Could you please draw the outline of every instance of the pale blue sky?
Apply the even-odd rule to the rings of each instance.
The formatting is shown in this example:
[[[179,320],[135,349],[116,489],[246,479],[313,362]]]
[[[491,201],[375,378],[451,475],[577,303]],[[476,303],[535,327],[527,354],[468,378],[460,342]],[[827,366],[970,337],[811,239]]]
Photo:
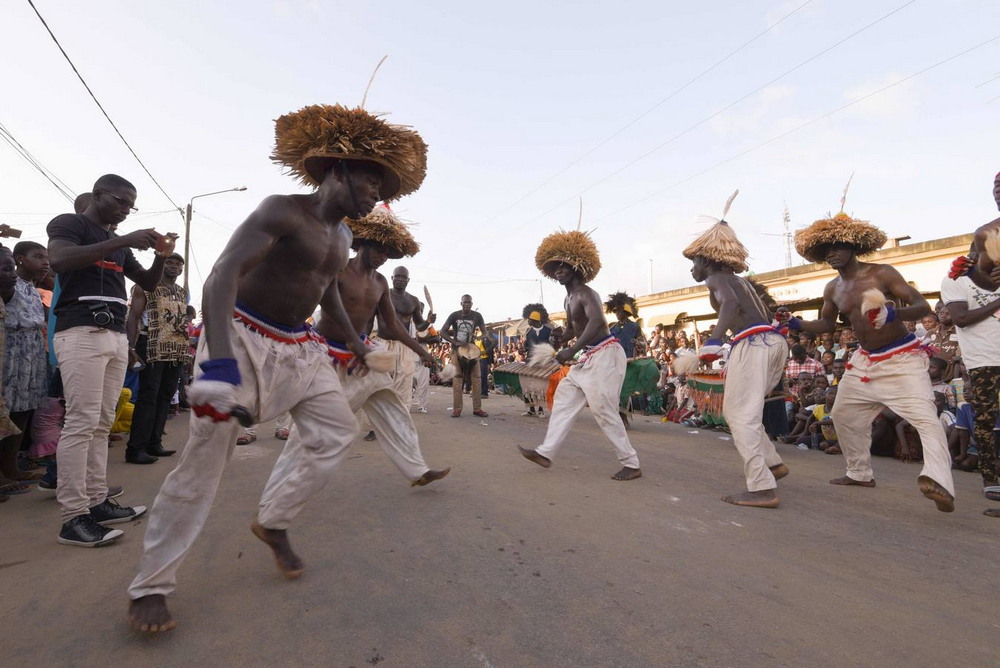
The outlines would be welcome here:
[[[807,0],[694,3],[662,2],[510,2],[499,4],[433,2],[342,2],[144,3],[36,0],[36,5],[122,132],[173,200],[183,206],[193,195],[245,184],[249,190],[195,200],[192,276],[195,292],[232,231],[266,194],[303,191],[269,161],[274,117],[315,102],[358,104],[375,63],[388,54],[368,97],[368,110],[391,112],[391,121],[414,126],[430,145],[428,178],[421,189],[395,206],[424,248],[405,263],[411,270],[413,293],[428,285],[441,314],[457,308],[460,295],[468,291],[488,321],[519,316],[522,304],[538,299],[540,286],[533,259],[536,246],[549,231],[576,226],[579,196],[583,196],[583,222],[601,249],[604,268],[592,285],[603,295],[618,290],[646,294],[651,274],[654,292],[692,284],[681,249],[700,232],[699,214],[717,215],[730,192],[742,190],[728,217],[752,255],[751,268],[759,273],[784,266],[781,217],[787,202],[794,229],[837,209],[845,181],[855,172],[846,210],[896,235],[924,240],[966,232],[997,215],[990,190],[1000,159],[1000,39],[822,120],[821,116],[1000,34],[1000,4],[992,0]],[[168,201],[134,161],[82,87],[25,0],[3,0],[0,41],[4,83],[0,123],[76,193],[88,190],[98,175],[115,171],[138,185],[140,214],[124,224],[181,232],[182,220]],[[0,143],[0,220],[44,242],[44,225],[70,204],[5,143]],[[799,6],[793,15],[677,94],[679,88]],[[544,279],[544,300],[550,310],[561,310],[562,288]],[[776,78],[897,9],[895,13],[773,83]],[[709,120],[710,116],[762,86],[761,90]],[[769,144],[764,142],[821,118]]]

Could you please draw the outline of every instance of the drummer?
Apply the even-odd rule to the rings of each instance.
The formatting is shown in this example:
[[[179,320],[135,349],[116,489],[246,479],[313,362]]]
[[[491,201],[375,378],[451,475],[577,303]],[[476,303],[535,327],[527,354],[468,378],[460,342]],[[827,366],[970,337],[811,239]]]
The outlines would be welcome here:
[[[468,373],[471,378],[471,394],[473,406],[473,415],[484,418],[489,416],[482,408],[483,391],[479,369],[480,350],[475,344],[477,328],[483,338],[487,336],[484,319],[480,313],[472,310],[472,297],[466,294],[461,297],[461,309],[450,314],[440,330],[440,337],[452,345],[451,363],[463,373],[456,374],[453,380],[453,400],[451,417],[456,418],[461,416],[463,405],[462,391],[464,379]],[[463,347],[469,351],[463,358],[460,351]]]
[[[626,370],[626,358],[621,346],[609,332],[598,293],[587,285],[597,274],[601,265],[596,246],[587,233],[576,231],[552,233],[542,241],[536,253],[535,262],[541,272],[566,287],[567,293],[564,303],[567,321],[562,340],[576,339],[574,343],[556,354],[557,361],[566,364],[579,354],[579,358],[559,384],[554,395],[551,417],[543,444],[536,449],[518,448],[524,457],[546,468],[551,467],[551,460],[568,436],[573,423],[585,404],[589,404],[591,412],[599,426],[613,446],[623,468],[611,477],[617,481],[637,480],[642,475],[637,455],[617,414],[620,393]]]
[[[719,220],[683,251],[684,256],[693,261],[692,276],[696,282],[704,282],[709,291],[710,302],[719,315],[712,337],[701,346],[699,353],[702,362],[710,364],[722,357],[723,338],[729,330],[734,334],[729,341],[731,349],[727,364],[722,412],[731,432],[735,446],[743,459],[748,491],[724,497],[723,501],[736,505],[776,509],[780,501],[775,492],[777,479],[787,475],[788,471],[764,429],[761,418],[766,397],[782,378],[788,349],[785,339],[771,324],[771,316],[750,283],[735,274],[747,271],[747,251],[725,220]],[[731,197],[723,213],[724,218],[733,199]]]

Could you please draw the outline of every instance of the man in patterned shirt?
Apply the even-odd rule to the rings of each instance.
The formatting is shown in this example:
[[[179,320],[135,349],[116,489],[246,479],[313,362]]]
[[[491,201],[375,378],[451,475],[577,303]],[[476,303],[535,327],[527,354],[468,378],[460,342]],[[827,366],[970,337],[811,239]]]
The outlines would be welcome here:
[[[187,332],[187,294],[183,287],[177,285],[176,280],[183,270],[184,260],[180,253],[174,253],[165,261],[162,279],[153,291],[146,291],[137,285],[133,287],[131,303],[126,323],[129,346],[129,363],[132,368],[144,363],[139,375],[139,387],[125,457],[126,462],[134,464],[153,464],[161,457],[173,455],[176,451],[163,449],[162,436],[173,395],[177,392],[180,375],[189,353],[189,342]],[[144,313],[148,321],[148,333],[143,342],[138,336],[139,323]]]

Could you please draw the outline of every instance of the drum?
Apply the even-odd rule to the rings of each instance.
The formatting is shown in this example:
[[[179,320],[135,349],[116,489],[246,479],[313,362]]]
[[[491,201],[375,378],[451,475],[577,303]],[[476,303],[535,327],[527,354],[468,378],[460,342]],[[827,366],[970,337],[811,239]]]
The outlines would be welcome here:
[[[473,343],[466,343],[458,347],[457,351],[457,355],[460,367],[464,373],[472,369],[478,366],[481,350]]]
[[[523,362],[511,362],[494,367],[493,372],[494,385],[505,394],[522,398],[527,398],[532,404],[539,404],[548,399],[550,383],[554,378],[557,382],[565,374],[561,374],[562,366],[557,363],[538,365],[529,365]]]
[[[631,358],[627,361],[626,372],[620,394],[620,408],[631,408],[631,404],[634,397],[644,395],[651,396],[660,394],[657,385],[659,380],[660,370],[654,359],[650,357]]]
[[[692,398],[705,423],[714,426],[727,426],[722,414],[722,409],[724,393],[724,378],[721,370],[709,369],[687,375],[687,383]]]

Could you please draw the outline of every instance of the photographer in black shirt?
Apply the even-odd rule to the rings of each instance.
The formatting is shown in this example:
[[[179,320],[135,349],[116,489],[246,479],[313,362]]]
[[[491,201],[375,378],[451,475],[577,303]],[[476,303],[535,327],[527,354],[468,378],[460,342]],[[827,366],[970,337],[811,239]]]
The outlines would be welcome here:
[[[108,451],[107,440],[127,367],[128,351],[125,322],[127,308],[125,276],[149,291],[156,287],[162,275],[165,258],[172,252],[174,236],[163,236],[151,229],[138,230],[120,237],[111,230],[135,210],[136,187],[118,175],[104,175],[95,183],[90,203],[82,214],[62,214],[48,224],[50,268],[58,274],[61,293],[53,312],[57,318],[53,343],[63,381],[66,403],[65,422],[58,445],[59,477],[57,491],[63,523],[58,539],[59,543],[89,547],[98,546],[117,540],[124,533],[105,525],[135,520],[145,512],[145,507],[126,508],[107,498],[106,468]],[[156,247],[157,256],[149,270],[143,269],[130,250]]]

